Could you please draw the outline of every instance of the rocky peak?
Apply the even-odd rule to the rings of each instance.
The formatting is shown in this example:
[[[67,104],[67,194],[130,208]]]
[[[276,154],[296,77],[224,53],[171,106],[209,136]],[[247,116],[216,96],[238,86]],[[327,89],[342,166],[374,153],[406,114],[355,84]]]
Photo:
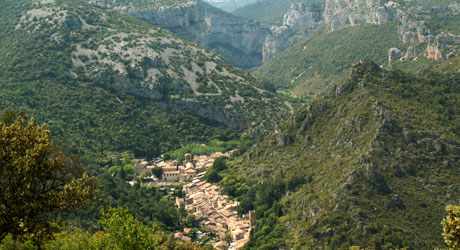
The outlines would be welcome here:
[[[314,18],[312,13],[307,6],[301,3],[296,3],[298,4],[292,4],[290,10],[284,15],[283,20],[283,26],[284,26],[297,30],[304,30],[308,28],[306,27],[311,27],[315,22]]]
[[[349,26],[352,26],[364,23],[370,23],[381,24],[390,21],[395,20],[397,16],[397,9],[400,5],[392,1],[376,0],[357,0],[353,1],[343,0],[326,0],[324,15],[324,18],[329,31],[333,31],[339,29]]]
[[[447,33],[441,33],[437,35],[433,35],[434,32],[428,28],[425,21],[418,18],[414,18],[414,13],[421,13],[415,17],[422,17],[425,15],[448,13],[452,15],[458,15],[460,12],[460,4],[454,4],[447,6],[429,8],[417,7],[413,7],[409,8],[392,1],[382,0],[326,0],[324,15],[324,19],[329,31],[332,31],[346,27],[366,23],[381,24],[392,21],[399,21],[398,31],[402,42],[410,45],[407,51],[403,52],[398,48],[391,48],[389,51],[389,63],[399,59],[403,60],[415,58],[419,55],[423,55],[428,58],[438,60],[443,59],[454,54],[458,47],[460,42],[459,36]],[[421,44],[424,44],[422,51],[417,51]]]
[[[441,60],[449,57],[456,52],[460,44],[460,36],[455,35],[445,32],[435,35],[433,35],[434,32],[427,28],[425,21],[421,20],[413,20],[406,14],[402,11],[399,11],[399,22],[398,31],[402,42],[410,45],[406,52],[401,58],[400,54],[400,60],[407,60],[413,58],[417,58],[417,53],[430,59]],[[425,49],[421,51],[417,51],[417,46],[425,44]],[[452,10],[452,14],[456,13],[454,7]],[[395,54],[392,59],[393,59],[397,59]],[[390,64],[392,60],[389,61]]]
[[[316,12],[314,13],[304,4],[299,3],[295,4],[292,4],[290,10],[283,16],[283,24],[280,26],[271,26],[271,34],[266,36],[262,51],[263,63],[267,62],[289,46],[301,40],[307,36],[312,29],[318,25],[315,19]]]

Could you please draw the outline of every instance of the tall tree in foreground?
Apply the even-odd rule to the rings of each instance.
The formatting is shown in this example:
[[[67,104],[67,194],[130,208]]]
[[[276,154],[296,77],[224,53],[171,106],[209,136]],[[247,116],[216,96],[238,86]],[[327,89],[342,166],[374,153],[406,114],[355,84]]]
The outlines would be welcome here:
[[[95,181],[82,172],[80,161],[75,157],[65,158],[57,148],[53,146],[49,139],[50,133],[44,125],[36,125],[33,118],[29,119],[23,114],[18,115],[11,111],[7,111],[0,122],[0,240],[9,234],[16,235],[29,234],[35,239],[40,239],[48,233],[50,226],[50,222],[46,220],[46,216],[52,212],[67,211],[80,207],[90,200],[95,193],[97,187]]]
[[[450,205],[446,207],[447,217],[442,221],[443,229],[443,235],[446,243],[449,247],[450,250],[455,250],[460,249],[460,206],[456,206]]]

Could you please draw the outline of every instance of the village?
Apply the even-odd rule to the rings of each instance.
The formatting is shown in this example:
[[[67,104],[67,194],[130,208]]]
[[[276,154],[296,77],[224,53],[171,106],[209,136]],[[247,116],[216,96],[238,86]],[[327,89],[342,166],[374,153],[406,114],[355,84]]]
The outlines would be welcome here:
[[[215,159],[219,157],[229,157],[233,151],[225,153],[215,153],[209,156],[203,155],[199,156],[188,153],[184,155],[184,160],[181,165],[177,160],[167,161],[156,160],[153,164],[149,165],[147,161],[143,160],[136,163],[136,175],[155,182],[160,186],[167,186],[173,183],[179,183],[184,184],[182,190],[186,197],[182,198],[176,197],[176,206],[184,208],[187,213],[194,216],[194,220],[199,227],[211,233],[214,237],[210,242],[215,249],[224,250],[240,250],[249,240],[251,232],[255,225],[255,213],[252,211],[242,219],[238,214],[236,210],[239,205],[238,201],[233,201],[227,196],[221,194],[222,188],[206,182],[205,179],[206,169],[212,167]],[[176,240],[185,241],[192,241],[192,239],[186,235],[191,229],[186,227],[183,232],[178,232],[174,235]],[[161,179],[154,175],[154,169],[161,169]],[[231,243],[225,238],[229,233]],[[129,184],[133,185],[139,180],[134,180]]]
[[[146,160],[141,160],[135,163],[136,173],[137,176],[147,176],[144,179],[150,180],[158,182],[191,182],[198,174],[203,173],[209,168],[213,165],[215,159],[219,157],[229,157],[232,151],[225,153],[216,152],[209,156],[205,155],[200,156],[196,155],[193,156],[189,153],[185,154],[185,159],[180,166],[177,160],[164,161],[160,160],[154,161],[154,163],[150,165]],[[161,179],[159,176],[155,176],[153,172],[155,168],[161,168]]]

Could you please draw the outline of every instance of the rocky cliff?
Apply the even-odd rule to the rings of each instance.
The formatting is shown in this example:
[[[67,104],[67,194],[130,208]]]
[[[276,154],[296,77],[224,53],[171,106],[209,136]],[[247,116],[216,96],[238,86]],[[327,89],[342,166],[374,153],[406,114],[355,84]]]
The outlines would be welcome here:
[[[261,49],[264,42],[265,37],[270,34],[269,27],[256,21],[250,21],[237,18],[225,13],[206,3],[198,1],[191,4],[175,6],[166,8],[142,10],[129,12],[132,16],[145,21],[151,24],[162,27],[183,38],[201,45],[206,48],[217,51],[233,64],[240,67],[249,68],[260,65],[262,61]]]
[[[281,26],[271,26],[271,33],[267,35],[262,49],[263,61],[265,63],[291,45],[305,38],[318,24],[315,16],[319,13],[314,13],[304,4],[299,3],[297,4],[292,4],[290,10],[283,16],[283,22]]]
[[[128,14],[153,25],[167,29],[177,36],[198,44],[208,49],[212,49],[222,55],[234,65],[244,68],[252,68],[258,66],[267,61],[292,44],[304,38],[315,25],[319,14],[311,12],[304,4],[293,4],[290,9],[284,16],[284,20],[282,26],[270,26],[254,20],[243,19],[222,11],[202,1],[183,1],[170,5],[130,5],[120,0],[108,4],[95,0],[99,4]]]
[[[398,52],[399,48],[392,48],[389,52],[389,62],[396,60],[404,60],[416,58],[418,56],[423,56],[433,59],[440,60],[452,55],[456,52],[460,41],[460,37],[449,33],[431,29],[427,27],[425,18],[435,15],[447,15],[458,16],[460,11],[459,4],[453,4],[446,6],[436,6],[432,7],[420,6],[414,7],[386,0],[357,0],[353,1],[337,0],[327,0],[324,13],[324,19],[329,31],[334,31],[348,26],[352,26],[367,23],[382,24],[387,22],[396,21],[399,23],[398,32],[402,42],[409,45],[406,52]]]
[[[395,20],[397,16],[398,4],[391,1],[384,3],[386,1],[380,0],[356,0],[352,1],[340,0],[326,0],[324,15],[325,22],[329,30],[332,31],[348,26],[358,25],[364,23],[370,23],[381,24],[386,22]]]

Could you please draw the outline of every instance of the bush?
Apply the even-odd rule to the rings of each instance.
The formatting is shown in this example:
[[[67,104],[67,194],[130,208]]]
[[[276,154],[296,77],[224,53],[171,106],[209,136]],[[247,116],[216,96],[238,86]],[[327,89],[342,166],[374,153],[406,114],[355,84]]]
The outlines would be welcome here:
[[[447,245],[448,245],[449,249],[454,250],[460,249],[460,206],[454,206],[450,205],[446,207],[447,217],[442,221],[443,229],[443,236]]]

